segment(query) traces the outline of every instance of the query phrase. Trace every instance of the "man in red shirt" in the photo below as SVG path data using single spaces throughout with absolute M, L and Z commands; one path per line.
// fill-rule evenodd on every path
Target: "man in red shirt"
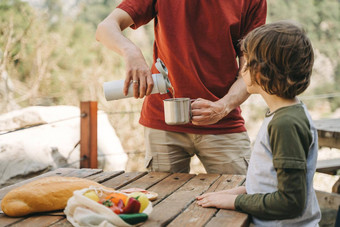
M 181 172 L 189 172 L 190 160 L 193 155 L 197 155 L 208 173 L 234 173 L 245 174 L 250 151 L 250 142 L 244 126 L 244 120 L 241 115 L 240 104 L 246 100 L 249 96 L 242 78 L 238 76 L 239 66 L 243 66 L 244 62 L 239 46 L 239 41 L 251 30 L 265 23 L 266 15 L 266 0 L 215 0 L 211 1 L 195 0 L 123 0 L 113 12 L 99 24 L 96 34 L 96 39 L 112 50 L 122 55 L 126 63 L 126 77 L 124 91 L 126 95 L 130 81 L 134 81 L 133 86 L 135 99 L 145 97 L 139 123 L 145 126 L 146 158 L 146 167 L 152 171 Z M 192 103 L 192 122 L 184 125 L 167 125 L 164 120 L 163 100 L 172 97 L 171 93 L 163 94 L 150 94 L 153 87 L 152 73 L 158 73 L 155 64 L 157 58 L 161 59 L 167 67 L 169 74 L 169 79 L 174 89 L 176 98 L 181 97 L 187 97 L 198 100 Z M 154 29 L 155 35 L 153 64 L 150 70 L 139 48 L 122 34 L 123 30 L 128 27 L 135 29 L 147 23 L 154 18 Z

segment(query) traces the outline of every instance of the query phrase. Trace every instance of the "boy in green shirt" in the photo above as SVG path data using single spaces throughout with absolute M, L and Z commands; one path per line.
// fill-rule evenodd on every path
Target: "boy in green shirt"
M 233 209 L 252 214 L 254 226 L 318 226 L 321 216 L 313 185 L 313 178 L 316 167 L 318 144 L 317 131 L 305 106 L 296 96 L 302 93 L 309 86 L 314 58 L 311 42 L 300 27 L 290 21 L 282 21 L 264 25 L 250 32 L 242 41 L 241 48 L 245 55 L 246 63 L 242 71 L 242 76 L 247 86 L 247 91 L 251 94 L 261 94 L 269 108 L 255 142 L 252 152 L 247 173 L 246 185 L 228 190 L 203 194 L 197 197 L 197 204 L 203 207 L 214 207 L 226 209 Z

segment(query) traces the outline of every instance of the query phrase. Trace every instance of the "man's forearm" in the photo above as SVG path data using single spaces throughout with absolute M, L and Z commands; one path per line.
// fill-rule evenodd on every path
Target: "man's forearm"
M 96 33 L 96 39 L 108 48 L 123 56 L 130 52 L 140 51 L 131 41 L 122 34 L 122 31 L 129 26 L 133 24 L 133 21 L 129 15 L 124 11 L 119 9 L 115 9 L 112 13 L 99 24 Z
M 218 101 L 216 102 L 220 102 L 225 108 L 225 116 L 231 112 L 234 109 L 242 104 L 250 95 L 246 90 L 246 86 L 240 74 L 240 70 L 243 70 L 243 67 L 245 63 L 245 61 L 244 57 L 240 57 L 239 62 L 239 75 L 237 79 L 233 85 L 231 87 L 226 95 Z
M 133 20 L 129 14 L 123 10 L 116 8 L 112 13 L 99 24 L 96 33 L 96 39 L 108 48 L 123 56 L 126 64 L 126 78 L 124 82 L 124 86 L 123 91 L 124 95 L 127 95 L 129 87 L 130 87 L 131 81 L 136 81 L 139 83 L 134 83 L 133 88 L 134 98 L 142 98 L 146 95 L 151 94 L 154 84 L 149 66 L 146 62 L 144 57 L 140 49 L 133 43 L 127 38 L 123 35 L 122 31 L 126 28 L 134 24 Z

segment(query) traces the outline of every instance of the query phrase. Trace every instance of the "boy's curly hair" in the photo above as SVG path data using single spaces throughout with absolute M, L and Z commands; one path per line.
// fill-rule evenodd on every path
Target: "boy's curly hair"
M 314 61 L 314 55 L 311 43 L 304 30 L 294 23 L 289 21 L 280 21 L 274 23 L 266 24 L 259 27 L 250 32 L 241 42 L 241 49 L 246 57 L 247 63 L 245 70 L 249 69 L 252 81 L 260 85 L 267 93 L 284 98 L 290 99 L 302 93 L 308 86 L 310 82 L 310 78 Z

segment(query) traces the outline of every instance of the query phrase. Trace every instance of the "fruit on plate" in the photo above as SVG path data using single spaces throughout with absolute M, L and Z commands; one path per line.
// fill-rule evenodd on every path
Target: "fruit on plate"
M 89 190 L 91 191 L 88 191 L 83 194 L 84 196 L 97 202 L 99 201 L 99 197 L 98 196 L 94 190 Z
M 142 192 L 134 192 L 130 194 L 129 193 L 129 197 L 132 197 L 139 201 L 141 205 L 139 211 L 139 213 L 142 213 L 147 206 L 148 206 L 150 201 L 149 200 L 147 196 Z
M 120 191 L 127 194 L 130 194 L 134 192 L 141 192 L 145 194 L 151 202 L 152 201 L 153 201 L 157 199 L 158 195 L 156 192 L 150 191 L 140 188 L 127 188 L 129 189 L 124 189 Z

